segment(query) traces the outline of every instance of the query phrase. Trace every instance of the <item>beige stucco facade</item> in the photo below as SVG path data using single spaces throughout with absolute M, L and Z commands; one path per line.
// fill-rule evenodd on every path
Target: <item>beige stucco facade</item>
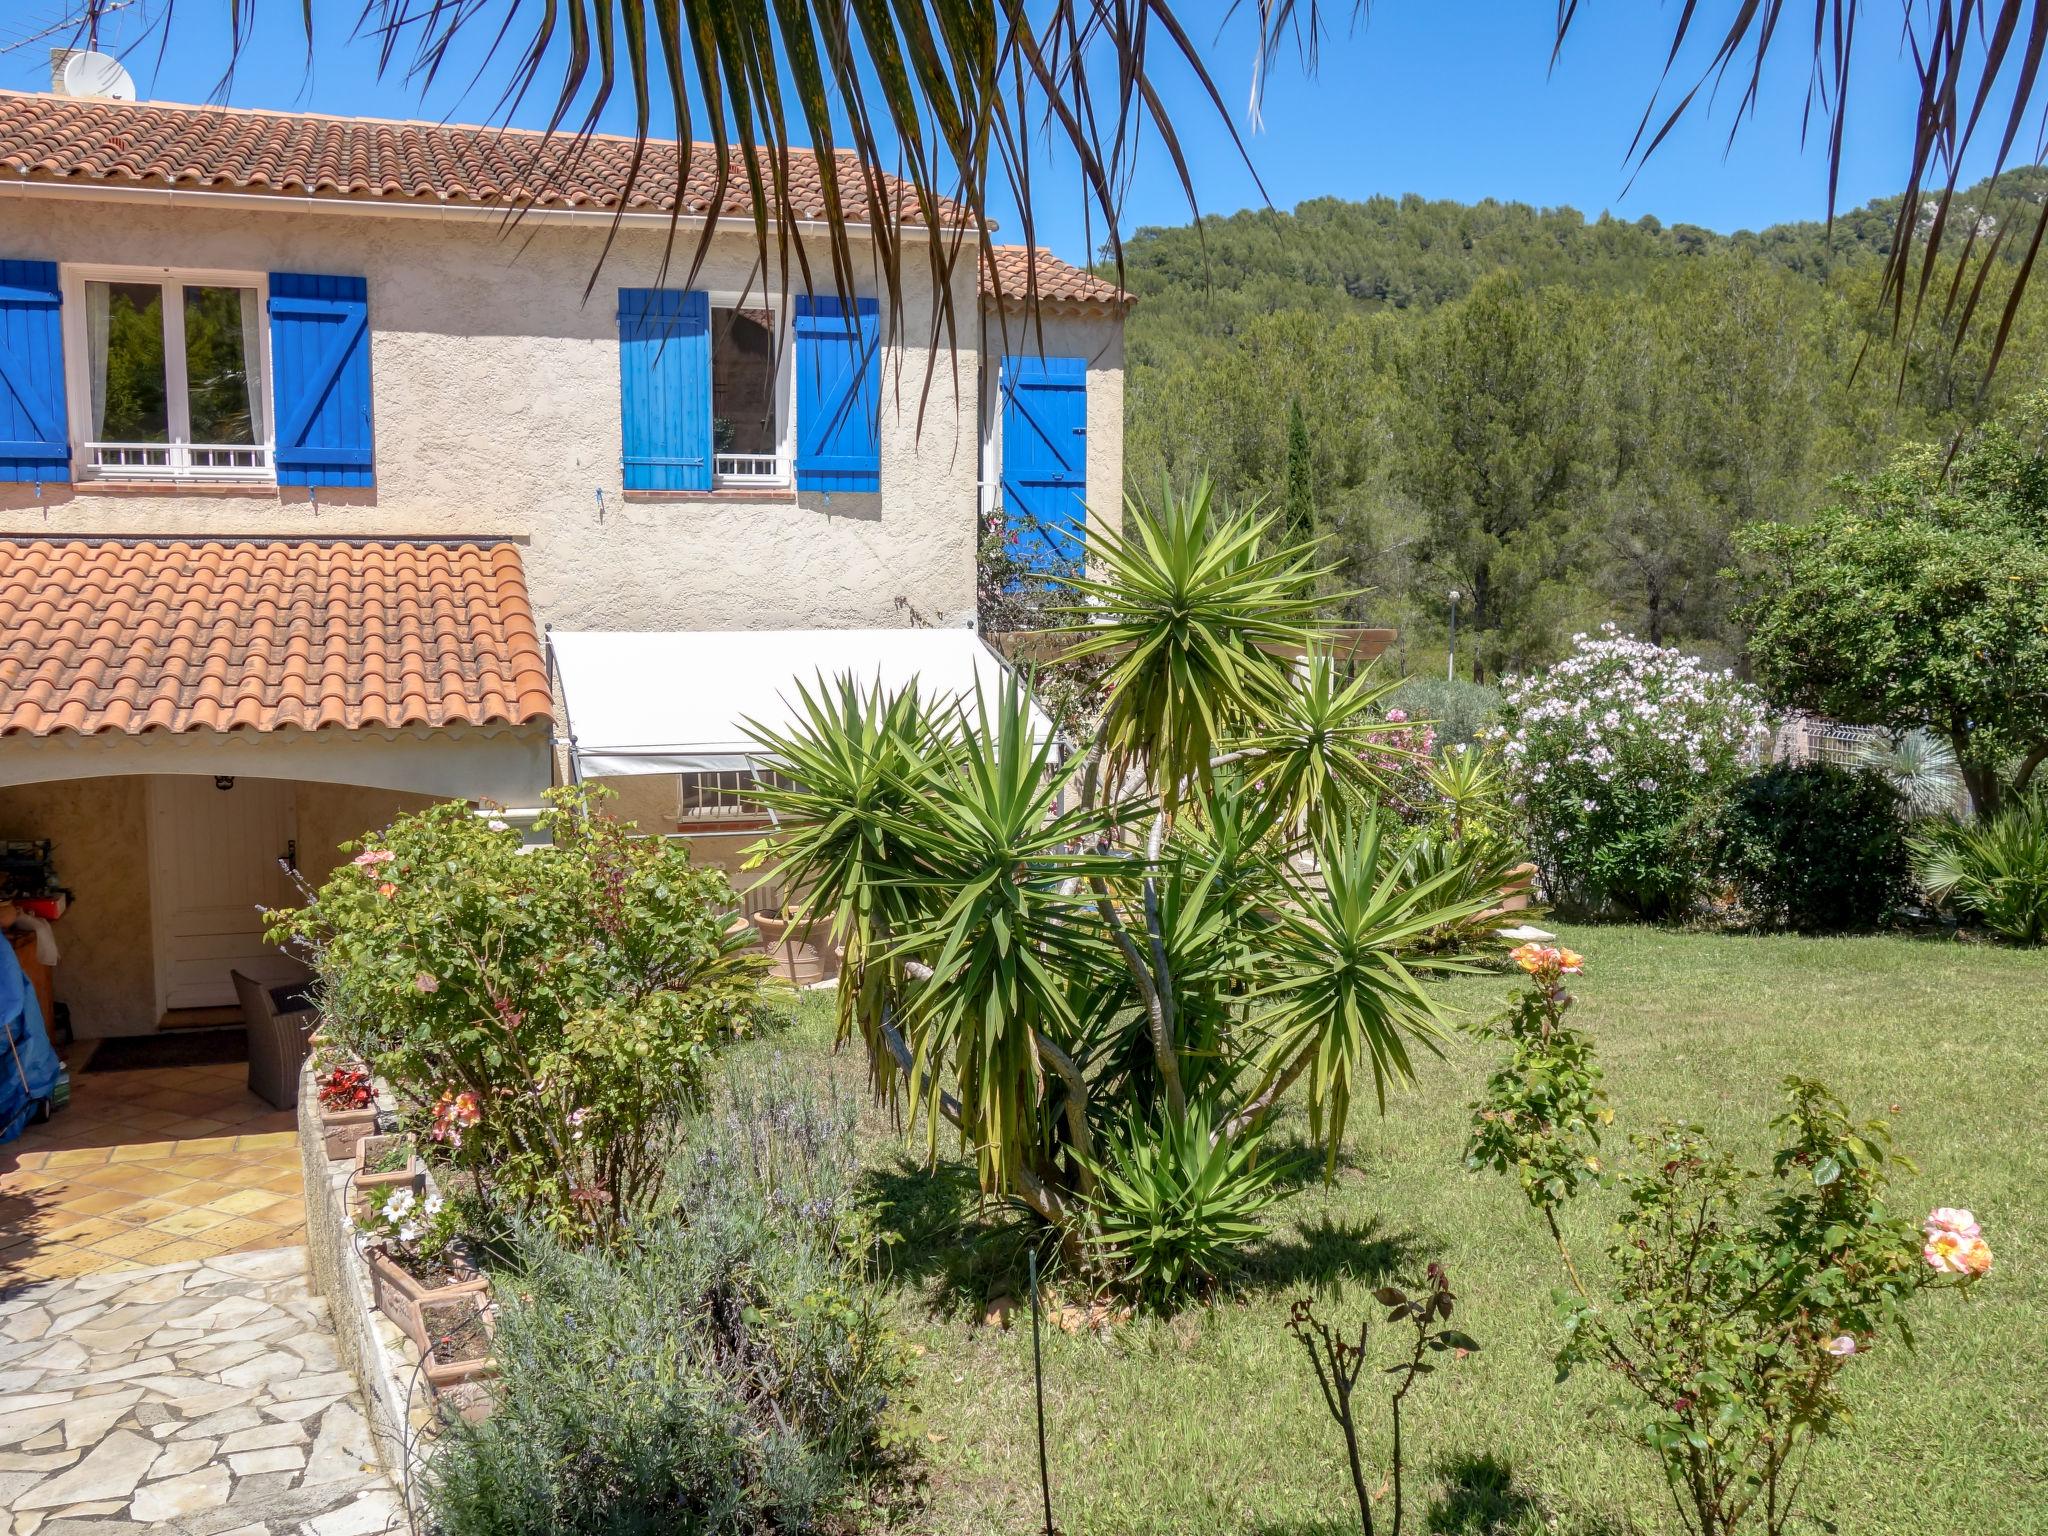
M 976 284 L 965 263 L 958 279 L 959 358 L 932 340 L 932 294 L 911 292 L 899 314 L 884 306 L 881 492 L 626 496 L 622 489 L 617 289 L 657 284 L 669 237 L 661 220 L 622 228 L 587 299 L 609 229 L 606 219 L 535 219 L 510 228 L 495 214 L 440 218 L 325 211 L 302 200 L 281 209 L 214 206 L 202 195 L 172 203 L 13 188 L 0 198 L 0 255 L 71 263 L 250 273 L 290 271 L 362 274 L 368 281 L 376 470 L 374 490 L 171 491 L 104 486 L 0 485 L 0 530 L 47 537 L 80 534 L 504 537 L 520 543 L 537 614 L 547 625 L 595 629 L 843 627 L 973 622 L 974 518 L 978 474 Z M 695 284 L 716 294 L 746 290 L 756 254 L 748 231 L 720 237 Z

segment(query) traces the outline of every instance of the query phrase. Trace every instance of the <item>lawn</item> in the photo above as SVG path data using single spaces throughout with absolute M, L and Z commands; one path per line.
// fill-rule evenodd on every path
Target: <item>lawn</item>
M 1356 1531 L 1338 1440 L 1284 1319 L 1289 1301 L 1310 1289 L 1336 1298 L 1324 1310 L 1353 1318 L 1373 1285 L 1442 1261 L 1463 1299 L 1459 1321 L 1485 1348 L 1420 1385 L 1410 1415 L 1411 1531 L 1599 1536 L 1679 1530 L 1659 1477 L 1618 1425 L 1604 1379 L 1552 1383 L 1554 1253 L 1508 1181 L 1461 1168 L 1466 1109 L 1492 1059 L 1490 1047 L 1460 1036 L 1380 1118 L 1368 1106 L 1354 1116 L 1343 1169 L 1281 1206 L 1269 1240 L 1228 1295 L 1169 1320 L 1141 1319 L 1102 1337 L 1048 1333 L 1044 1353 L 1054 1515 L 1065 1536 L 1331 1536 Z M 1762 1164 L 1780 1078 L 1795 1071 L 1827 1080 L 1858 1115 L 1886 1116 L 1920 1173 L 1902 1177 L 1900 1201 L 1914 1215 L 1937 1203 L 1974 1207 L 1997 1253 L 1998 1269 L 1973 1300 L 1934 1295 L 1921 1308 L 1919 1353 L 1889 1344 L 1847 1374 L 1858 1423 L 1814 1457 L 1806 1506 L 1824 1529 L 1855 1536 L 1942 1532 L 2021 1536 L 2048 1527 L 2048 956 L 1893 937 L 1822 940 L 1715 937 L 1626 928 L 1571 928 L 1563 937 L 1589 957 L 1578 1017 L 1600 1041 L 1620 1135 L 1667 1117 L 1694 1120 Z M 878 1112 L 866 1115 L 874 1191 L 901 1240 L 891 1251 L 891 1290 L 918 1357 L 914 1406 L 927 1483 L 905 1530 L 963 1536 L 1039 1530 L 1028 1326 L 1004 1330 L 978 1322 L 1017 1245 L 974 1201 L 969 1175 L 949 1161 L 932 1170 Z M 829 1001 L 807 998 L 796 1029 L 767 1046 L 863 1092 L 865 1064 L 829 1053 Z M 1491 975 L 1443 983 L 1445 1004 L 1478 1016 L 1493 1010 L 1512 983 Z M 1575 1235 L 1583 1252 L 1598 1245 L 1602 1217 L 1586 1212 Z

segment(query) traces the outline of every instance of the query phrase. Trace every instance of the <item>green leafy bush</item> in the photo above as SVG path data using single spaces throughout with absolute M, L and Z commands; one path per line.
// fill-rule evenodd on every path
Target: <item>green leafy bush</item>
M 516 1249 L 521 1271 L 499 1280 L 496 1409 L 482 1424 L 452 1424 L 428 1469 L 430 1508 L 443 1536 L 626 1536 L 630 1533 L 755 1536 L 852 1528 L 852 1512 L 885 1482 L 889 1464 L 888 1409 L 905 1376 L 905 1354 L 888 1330 L 868 1275 L 875 1235 L 852 1190 L 857 1170 L 852 1105 L 790 1083 L 776 1069 L 759 1082 L 738 1082 L 726 1107 L 699 1126 L 671 1184 L 678 1210 L 636 1220 L 627 1240 L 608 1251 L 575 1247 L 537 1227 L 525 1228 Z
M 1715 866 L 1733 883 L 1745 907 L 1761 925 L 1809 933 L 1874 927 L 1904 897 L 1908 886 L 1907 847 L 1899 794 L 1885 778 L 1871 771 L 1853 772 L 1824 763 L 1775 765 L 1740 782 L 1720 809 L 1716 829 Z
M 526 850 L 517 831 L 455 802 L 399 818 L 332 875 L 305 909 L 274 915 L 273 934 L 307 948 L 317 968 L 327 1026 L 341 1047 L 373 1063 L 391 1085 L 421 1141 L 473 1176 L 481 1199 L 572 1234 L 608 1238 L 659 1192 L 675 1130 L 699 1102 L 715 1047 L 751 1017 L 758 964 L 726 930 L 734 895 L 719 872 L 693 867 L 681 845 L 630 836 L 630 826 L 592 811 L 579 791 L 554 791 L 540 826 L 553 845 Z
M 1693 658 L 1621 635 L 1609 624 L 1598 637 L 1575 636 L 1573 655 L 1540 676 L 1508 681 L 1495 738 L 1549 894 L 1562 907 L 1656 919 L 1680 917 L 1694 901 L 1709 874 L 1711 840 L 1702 836 L 1702 817 L 1724 790 L 1757 764 L 1769 734 L 1764 702 L 1729 673 L 1712 671 Z
M 1286 1165 L 1259 1157 L 1261 1137 L 1212 1135 L 1220 1118 L 1213 1106 L 1198 1100 L 1189 1103 L 1185 1115 L 1156 1130 L 1137 1122 L 1104 1137 L 1104 1156 L 1092 1169 L 1097 1186 L 1089 1201 L 1097 1229 L 1090 1240 L 1114 1262 L 1117 1272 L 1143 1301 L 1162 1305 L 1197 1285 L 1214 1281 L 1234 1263 L 1240 1250 L 1264 1233 L 1258 1217 L 1280 1195 L 1276 1181 Z
M 2048 794 L 2038 793 L 2009 804 L 1986 822 L 1948 824 L 1912 840 L 1914 877 L 1929 896 L 2013 943 L 2036 945 L 2048 938 Z

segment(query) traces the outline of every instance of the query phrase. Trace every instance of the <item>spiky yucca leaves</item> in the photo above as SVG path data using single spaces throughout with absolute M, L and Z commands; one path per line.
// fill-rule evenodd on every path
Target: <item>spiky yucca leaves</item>
M 1190 788 L 1212 784 L 1211 764 L 1233 738 L 1263 718 L 1288 688 L 1291 656 L 1328 628 L 1313 591 L 1321 572 L 1306 548 L 1260 553 L 1275 517 L 1222 509 L 1205 477 L 1183 494 L 1169 488 L 1157 506 L 1134 496 L 1127 502 L 1126 531 L 1090 539 L 1090 574 L 1067 579 L 1081 603 L 1061 611 L 1076 619 L 1063 663 L 1104 655 L 1109 658 L 1100 742 L 1110 783 L 1136 767 L 1170 814 Z
M 1384 720 L 1382 704 L 1400 683 L 1377 681 L 1366 671 L 1345 682 L 1329 655 L 1314 650 L 1266 707 L 1263 720 L 1236 749 L 1258 776 L 1286 824 L 1318 839 L 1355 820 L 1386 788 L 1379 761 L 1414 756 L 1384 739 L 1407 731 L 1407 724 Z
M 1008 1191 L 1046 1142 L 1047 1071 L 1072 1072 L 1065 1045 L 1076 1036 L 1072 981 L 1109 961 L 1089 896 L 1075 893 L 1081 881 L 1112 868 L 1117 859 L 1072 851 L 1093 845 L 1112 825 L 1107 810 L 1060 810 L 1065 789 L 1081 767 L 1078 758 L 1059 765 L 1053 739 L 1034 739 L 1034 714 L 1026 685 L 1012 674 L 993 700 L 977 695 L 974 718 L 962 739 L 909 769 L 910 803 L 884 820 L 913 854 L 897 881 L 924 893 L 887 954 L 930 968 L 928 978 L 909 987 L 900 1017 L 911 1060 L 913 1102 L 936 1139 L 945 1080 L 957 1088 L 959 1129 L 976 1151 L 984 1188 Z M 1072 1139 L 1085 1151 L 1085 1093 L 1073 1095 Z
M 1318 869 L 1313 876 L 1290 875 L 1291 896 L 1269 941 L 1276 975 L 1260 991 L 1267 1037 L 1260 1088 L 1237 1124 L 1258 1125 L 1292 1084 L 1305 1075 L 1312 1133 L 1334 1168 L 1354 1092 L 1367 1072 L 1382 1111 L 1388 1082 L 1404 1084 L 1413 1079 L 1412 1044 L 1433 1050 L 1443 1033 L 1439 1011 L 1416 974 L 1420 969 L 1459 970 L 1471 968 L 1412 953 L 1425 935 L 1474 915 L 1496 897 L 1457 890 L 1458 866 L 1421 882 L 1407 883 L 1398 861 L 1383 852 L 1376 824 L 1360 832 L 1332 833 L 1318 844 Z
M 1158 1127 L 1136 1118 L 1105 1136 L 1105 1156 L 1091 1164 L 1101 1192 L 1090 1204 L 1098 1228 L 1090 1240 L 1113 1261 L 1125 1281 L 1145 1301 L 1159 1306 L 1173 1301 L 1197 1283 L 1214 1280 L 1235 1261 L 1237 1253 L 1264 1234 L 1258 1216 L 1279 1197 L 1277 1182 L 1288 1166 L 1279 1160 L 1259 1158 L 1261 1134 L 1255 1131 L 1232 1138 L 1218 1134 L 1224 1115 L 1210 1100 L 1194 1098 L 1181 1117 Z
M 914 770 L 928 772 L 959 749 L 958 711 L 934 706 L 913 685 L 893 695 L 844 674 L 829 683 L 821 675 L 815 691 L 799 682 L 800 722 L 793 730 L 777 731 L 747 720 L 747 730 L 763 749 L 763 763 L 782 783 L 766 778 L 754 794 L 782 819 L 778 830 L 749 851 L 748 868 L 771 861 L 796 910 L 830 921 L 832 940 L 846 951 L 837 997 L 840 1038 L 858 1033 L 867 1046 L 874 1086 L 891 1101 L 900 1080 L 882 1033 L 888 1002 L 900 981 L 899 966 L 877 959 L 877 950 L 908 926 L 928 893 L 904 877 L 917 868 L 917 843 L 905 824 L 918 799 Z

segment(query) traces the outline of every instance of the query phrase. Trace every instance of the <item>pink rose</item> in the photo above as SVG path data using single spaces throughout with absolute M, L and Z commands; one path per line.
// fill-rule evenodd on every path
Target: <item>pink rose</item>
M 1923 1222 L 1923 1231 L 1930 1236 L 1946 1231 L 1966 1239 L 1976 1239 L 1982 1236 L 1980 1226 L 1969 1209 L 1944 1207 L 1933 1210 Z
M 1838 1357 L 1848 1357 L 1858 1352 L 1856 1342 L 1852 1336 L 1843 1333 L 1831 1339 L 1823 1346 L 1828 1354 Z
M 431 994 L 438 991 L 439 981 L 432 975 L 424 971 L 416 972 L 414 980 L 414 985 L 417 991 L 424 994 Z

